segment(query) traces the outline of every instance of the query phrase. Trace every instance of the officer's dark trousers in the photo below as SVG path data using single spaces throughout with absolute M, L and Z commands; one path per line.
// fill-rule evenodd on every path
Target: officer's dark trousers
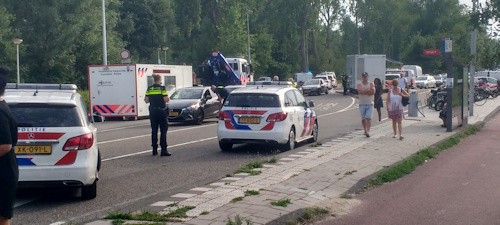
M 167 110 L 161 109 L 150 109 L 150 119 L 152 131 L 151 136 L 152 145 L 153 149 L 157 149 L 158 145 L 158 128 L 160 128 L 160 145 L 162 152 L 166 151 L 167 144 L 166 137 L 167 132 L 168 128 L 167 114 Z

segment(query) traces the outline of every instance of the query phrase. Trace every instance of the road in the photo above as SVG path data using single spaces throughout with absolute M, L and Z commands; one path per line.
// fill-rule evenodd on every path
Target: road
M 98 195 L 96 199 L 85 201 L 75 197 L 75 191 L 66 189 L 54 190 L 43 189 L 37 190 L 30 189 L 20 190 L 16 204 L 15 214 L 11 224 L 57 224 L 63 222 L 82 223 L 102 218 L 110 212 L 120 211 L 125 212 L 137 210 L 177 193 L 212 182 L 232 173 L 242 166 L 253 161 L 259 161 L 276 154 L 281 157 L 303 150 L 307 147 L 307 143 L 297 145 L 296 149 L 287 152 L 279 153 L 272 147 L 257 145 L 243 145 L 237 146 L 230 152 L 222 152 L 219 148 L 216 133 L 217 119 L 208 119 L 201 125 L 187 125 L 180 123 L 171 123 L 168 133 L 169 150 L 173 155 L 169 157 L 151 156 L 149 120 L 127 121 L 109 121 L 94 124 L 98 127 L 98 143 L 102 156 L 103 161 L 98 182 Z M 306 99 L 314 99 L 319 120 L 319 142 L 325 142 L 361 128 L 356 99 L 349 96 L 344 96 L 340 93 L 331 93 L 327 95 L 313 96 L 306 96 Z M 382 110 L 384 119 L 387 110 Z M 380 122 L 374 121 L 374 125 Z

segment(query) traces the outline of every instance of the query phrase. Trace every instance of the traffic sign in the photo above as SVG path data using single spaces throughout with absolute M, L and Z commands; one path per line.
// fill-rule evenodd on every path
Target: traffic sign
M 445 53 L 453 52 L 452 51 L 452 43 L 453 39 L 451 38 L 442 38 L 442 45 L 441 50 Z
M 120 52 L 120 56 L 122 60 L 130 59 L 130 52 L 128 50 L 124 49 Z
M 426 55 L 440 55 L 441 53 L 442 52 L 438 49 L 425 49 L 424 51 L 423 49 L 423 54 Z

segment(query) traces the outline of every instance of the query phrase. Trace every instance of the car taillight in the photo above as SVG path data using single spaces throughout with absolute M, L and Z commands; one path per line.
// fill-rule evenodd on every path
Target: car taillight
M 270 114 L 267 119 L 266 121 L 269 122 L 275 122 L 284 121 L 287 117 L 287 113 L 285 112 L 280 112 L 278 113 Z
M 219 120 L 230 121 L 231 121 L 231 115 L 229 113 L 222 111 L 220 111 L 219 114 Z
M 93 136 L 92 132 L 87 134 L 75 137 L 68 139 L 63 148 L 63 151 L 79 150 L 83 150 L 88 149 L 91 147 L 92 147 L 94 140 L 93 141 Z

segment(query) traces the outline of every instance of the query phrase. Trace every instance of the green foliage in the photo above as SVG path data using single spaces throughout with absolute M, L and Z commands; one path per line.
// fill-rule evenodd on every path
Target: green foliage
M 282 199 L 277 201 L 273 201 L 272 200 L 271 205 L 276 206 L 287 207 L 288 204 L 292 204 L 291 203 L 290 199 Z
M 242 201 L 244 197 L 242 196 L 238 197 L 236 197 L 231 200 L 230 202 L 234 202 L 233 203 L 238 201 Z
M 245 192 L 245 196 L 256 195 L 260 194 L 259 193 L 259 191 L 251 190 L 246 190 Z
M 251 220 L 251 219 L 244 218 L 239 215 L 236 215 L 234 219 L 234 221 L 230 218 L 228 216 L 228 223 L 227 221 L 226 225 L 243 225 L 243 223 L 244 221 L 246 225 L 251 225 L 254 223 Z
M 259 171 L 253 171 L 253 169 L 257 168 L 261 168 L 263 167 L 262 163 L 258 162 L 251 162 L 246 165 L 236 170 L 235 173 L 244 173 L 261 172 Z

